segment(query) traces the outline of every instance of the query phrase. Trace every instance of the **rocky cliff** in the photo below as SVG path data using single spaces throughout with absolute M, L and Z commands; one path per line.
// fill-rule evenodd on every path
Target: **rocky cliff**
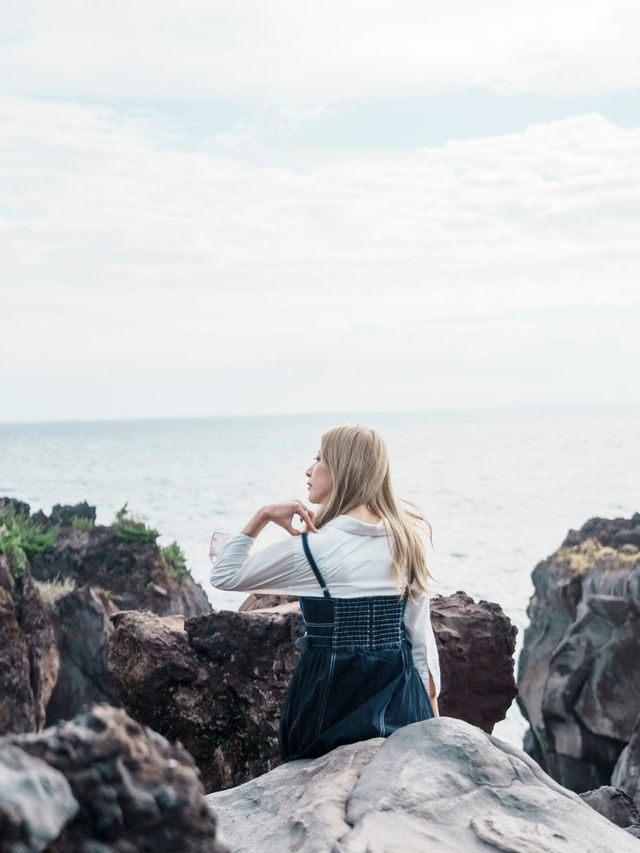
M 525 748 L 562 784 L 578 792 L 608 784 L 623 749 L 637 732 L 640 701 L 640 514 L 628 519 L 591 519 L 579 530 L 570 532 L 558 551 L 539 564 L 532 573 L 535 591 L 528 608 L 530 624 L 525 633 L 518 677 L 520 707 L 531 725 Z M 627 769 L 637 765 L 637 739 L 625 759 Z M 617 778 L 624 779 L 621 769 Z
M 95 508 L 87 505 L 55 506 L 49 518 L 41 512 L 31 514 L 27 503 L 0 497 L 0 733 L 32 731 L 62 719 L 69 719 L 96 701 L 119 705 L 121 700 L 107 667 L 108 644 L 113 628 L 109 616 L 122 606 L 144 608 L 160 614 L 178 613 L 197 614 L 209 613 L 211 608 L 203 590 L 191 579 L 177 545 L 162 549 L 156 544 L 158 533 L 122 510 L 110 527 L 95 527 Z

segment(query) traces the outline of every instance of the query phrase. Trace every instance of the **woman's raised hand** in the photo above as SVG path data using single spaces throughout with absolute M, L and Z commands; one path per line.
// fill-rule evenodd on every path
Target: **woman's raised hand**
M 315 513 L 309 509 L 300 500 L 290 501 L 291 502 L 273 504 L 264 508 L 270 521 L 272 521 L 286 530 L 293 535 L 300 535 L 302 531 L 292 526 L 294 518 L 297 515 L 305 526 L 306 530 L 313 532 L 318 532 L 314 524 Z
M 297 500 L 289 502 L 273 504 L 262 507 L 250 521 L 241 532 L 249 537 L 256 537 L 271 520 L 293 535 L 300 535 L 301 531 L 293 526 L 293 519 L 297 515 L 306 527 L 307 531 L 317 532 L 314 522 L 315 513 L 304 505 L 302 501 Z

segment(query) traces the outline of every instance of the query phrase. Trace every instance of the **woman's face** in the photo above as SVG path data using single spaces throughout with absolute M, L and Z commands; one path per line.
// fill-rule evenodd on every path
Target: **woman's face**
M 331 476 L 327 465 L 319 451 L 313 464 L 307 469 L 306 474 L 309 492 L 308 497 L 310 502 L 314 504 L 322 504 L 328 499 L 331 493 L 332 485 Z

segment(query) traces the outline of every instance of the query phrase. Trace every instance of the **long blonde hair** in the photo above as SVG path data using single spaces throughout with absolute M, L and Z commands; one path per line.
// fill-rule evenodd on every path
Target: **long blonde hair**
M 321 457 L 327 465 L 332 479 L 331 493 L 315 516 L 315 525 L 318 529 L 331 520 L 363 504 L 385 521 L 386 530 L 393 535 L 393 567 L 397 588 L 402 592 L 407 588 L 412 598 L 411 584 L 429 596 L 431 575 L 427 567 L 421 528 L 426 528 L 433 546 L 431 526 L 417 506 L 408 501 L 396 498 L 391 482 L 389 456 L 385 442 L 377 431 L 359 425 L 337 427 L 326 432 L 321 439 Z

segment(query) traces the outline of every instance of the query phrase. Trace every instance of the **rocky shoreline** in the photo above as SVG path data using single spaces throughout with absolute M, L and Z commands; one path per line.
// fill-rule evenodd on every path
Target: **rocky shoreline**
M 159 549 L 156 533 L 123 509 L 110 526 L 95 526 L 95 508 L 56 506 L 49 517 L 18 501 L 0 497 L 0 736 L 0 853 L 207 850 L 391 851 L 488 849 L 548 853 L 564 850 L 625 850 L 637 847 L 640 752 L 640 515 L 618 520 L 594 519 L 570 534 L 557 552 L 537 566 L 519 673 L 519 703 L 531 725 L 525 745 L 534 760 L 489 735 L 517 694 L 513 658 L 516 630 L 497 603 L 475 602 L 462 592 L 432 600 L 432 617 L 442 668 L 441 720 L 405 728 L 390 738 L 343 747 L 321 759 L 278 767 L 275 737 L 281 704 L 296 661 L 295 640 L 303 630 L 297 601 L 252 595 L 238 611 L 212 611 L 206 595 L 189 574 L 177 545 Z M 219 817 L 223 840 L 216 836 L 214 813 Z

